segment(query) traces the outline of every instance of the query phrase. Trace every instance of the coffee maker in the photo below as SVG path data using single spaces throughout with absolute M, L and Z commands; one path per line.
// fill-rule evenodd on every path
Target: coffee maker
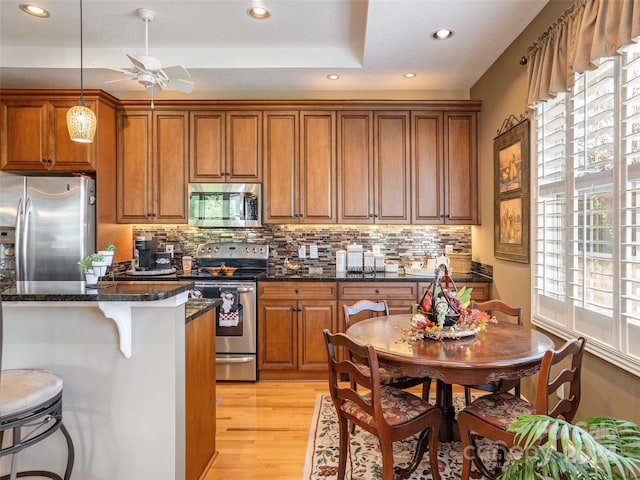
M 135 269 L 139 271 L 144 271 L 152 269 L 154 265 L 155 256 L 157 248 L 157 239 L 153 237 L 148 237 L 140 236 L 135 238 L 135 246 L 134 257 Z

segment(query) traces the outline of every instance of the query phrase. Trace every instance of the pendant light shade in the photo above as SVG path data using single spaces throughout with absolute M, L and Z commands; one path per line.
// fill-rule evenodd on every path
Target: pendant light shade
M 80 98 L 77 105 L 68 110 L 67 115 L 67 125 L 70 137 L 72 141 L 83 143 L 91 143 L 93 140 L 97 123 L 96 117 L 94 112 L 85 105 L 83 94 L 83 29 L 82 0 L 80 0 Z

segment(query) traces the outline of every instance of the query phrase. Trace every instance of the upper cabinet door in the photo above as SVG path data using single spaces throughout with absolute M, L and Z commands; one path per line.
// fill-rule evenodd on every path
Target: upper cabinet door
M 262 111 L 236 111 L 201 110 L 190 112 L 190 135 L 189 182 L 217 182 L 258 183 L 262 181 Z
M 262 111 L 240 111 L 238 112 L 227 112 L 227 159 L 225 175 L 226 181 L 235 182 L 262 182 Z
M 158 223 L 187 223 L 188 146 L 189 136 L 187 112 L 173 111 L 155 111 L 154 116 L 154 135 L 152 200 L 153 210 L 153 222 Z
M 117 112 L 117 175 L 118 179 L 117 204 L 117 221 L 121 223 L 142 223 L 153 222 L 152 189 L 152 140 L 153 130 L 152 121 L 153 117 L 151 111 L 129 112 Z
M 374 168 L 375 174 L 374 189 L 376 197 L 374 216 L 375 223 L 394 224 L 408 224 L 411 220 L 410 210 L 411 206 L 410 199 L 411 194 L 409 149 L 410 139 L 410 112 L 383 112 L 375 112 L 374 145 Z
M 264 171 L 264 223 L 271 224 L 299 223 L 298 192 L 298 177 L 299 173 L 298 154 L 299 150 L 298 146 L 299 116 L 298 112 L 284 111 L 286 112 L 266 112 L 264 120 L 264 158 L 265 162 Z
M 335 116 L 335 112 L 308 112 L 302 111 L 300 115 L 300 119 L 299 192 L 298 210 L 300 223 L 329 224 L 336 223 L 336 195 Z
M 352 224 L 367 224 L 374 223 L 374 187 L 373 152 L 373 112 L 338 112 L 337 148 L 338 174 L 338 223 Z
M 445 134 L 445 189 L 447 193 L 445 200 L 445 224 L 477 224 L 479 220 L 478 205 L 477 126 L 477 114 L 473 112 L 464 112 L 456 113 L 446 113 L 444 118 L 446 127 Z
M 189 181 L 194 182 L 221 182 L 225 180 L 226 164 L 226 111 L 191 111 L 190 116 L 190 168 Z
M 411 174 L 413 187 L 412 204 L 412 224 L 439 224 L 444 222 L 444 174 L 443 151 L 443 112 L 412 112 L 412 141 Z
M 2 126 L 0 135 L 2 170 L 8 170 L 32 172 L 37 171 L 95 171 L 97 140 L 90 144 L 74 142 L 70 140 L 66 120 L 66 116 L 69 109 L 77 104 L 77 99 L 49 100 L 45 98 L 39 99 L 24 99 L 3 99 L 1 103 L 2 107 Z M 97 101 L 85 97 L 86 105 L 97 114 Z

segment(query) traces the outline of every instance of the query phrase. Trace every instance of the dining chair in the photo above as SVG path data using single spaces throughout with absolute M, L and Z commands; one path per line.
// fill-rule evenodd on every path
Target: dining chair
M 491 300 L 484 302 L 478 302 L 472 300 L 469 308 L 491 313 L 498 312 L 502 313 L 506 321 L 510 321 L 519 325 L 523 325 L 522 306 L 513 307 L 500 300 Z M 472 402 L 471 389 L 481 390 L 493 393 L 509 391 L 513 389 L 516 396 L 520 397 L 520 379 L 515 379 L 511 380 L 502 380 L 485 384 L 475 385 L 466 385 L 464 389 L 466 406 Z
M 72 439 L 62 420 L 62 401 L 63 381 L 59 376 L 49 371 L 37 369 L 10 369 L 2 370 L 2 336 L 3 332 L 2 299 L 0 294 L 0 458 L 11 454 L 10 473 L 0 476 L 1 480 L 32 476 L 50 478 L 56 480 L 69 480 L 72 472 L 75 452 Z M 58 430 L 62 431 L 67 444 L 67 459 L 63 478 L 55 472 L 39 470 L 18 471 L 18 453 L 46 439 Z M 10 439 L 5 442 L 5 432 Z
M 562 419 L 569 422 L 573 421 L 580 402 L 581 392 L 581 367 L 586 339 L 583 337 L 567 341 L 559 350 L 548 350 L 544 355 L 541 362 L 537 386 L 536 403 L 532 404 L 510 393 L 502 392 L 482 396 L 475 400 L 458 414 L 458 424 L 463 451 L 462 480 L 469 480 L 472 460 L 484 476 L 491 479 L 497 478 L 502 468 L 507 449 L 513 447 L 515 434 L 506 430 L 519 415 L 536 414 Z M 496 471 L 490 472 L 478 454 L 477 437 L 483 437 L 495 442 L 499 453 Z M 560 388 L 564 388 L 566 383 L 569 387 L 565 399 L 556 394 Z M 555 374 L 552 378 L 552 366 Z
M 328 356 L 329 376 L 329 388 L 339 421 L 339 453 L 338 480 L 344 480 L 349 446 L 349 422 L 356 424 L 378 438 L 382 457 L 382 480 L 392 480 L 396 478 L 407 478 L 418 466 L 428 447 L 431 471 L 434 480 L 440 480 L 437 453 L 441 414 L 440 410 L 418 396 L 404 390 L 381 384 L 380 371 L 377 354 L 373 346 L 357 344 L 346 335 L 341 333 L 332 334 L 328 329 L 323 330 Z M 406 468 L 394 467 L 393 443 L 420 433 L 412 461 Z M 365 375 L 355 362 L 350 359 L 356 357 L 369 366 L 369 374 Z M 349 379 L 347 388 L 339 380 L 344 373 Z M 364 394 L 350 386 L 352 381 L 363 388 Z
M 431 382 L 431 377 L 411 377 L 404 375 L 394 374 L 381 367 L 380 372 L 381 380 L 383 384 L 393 386 L 397 388 L 405 389 L 420 385 L 422 385 L 422 398 L 428 402 Z M 366 300 L 361 300 L 352 305 L 344 305 L 345 329 L 348 329 L 351 323 L 351 317 L 357 315 L 362 319 L 361 313 L 365 312 L 370 317 L 376 314 L 380 314 L 389 315 L 388 303 L 384 300 L 377 302 Z M 367 367 L 361 364 L 362 372 L 366 374 Z

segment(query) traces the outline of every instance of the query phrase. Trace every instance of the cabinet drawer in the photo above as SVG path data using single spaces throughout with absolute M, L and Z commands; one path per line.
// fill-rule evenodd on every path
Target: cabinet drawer
M 459 288 L 463 287 L 472 288 L 471 299 L 478 301 L 485 301 L 490 299 L 491 282 L 457 282 L 456 286 Z M 430 285 L 430 283 L 424 282 L 419 282 L 419 294 L 418 301 L 420 301 L 426 290 Z
M 285 299 L 290 300 L 299 298 L 310 299 L 323 299 L 336 300 L 336 282 L 258 282 L 259 299 Z
M 411 303 L 415 302 L 417 295 L 417 283 L 413 282 L 339 282 L 338 286 L 339 300 L 359 300 L 363 299 L 374 300 L 386 300 L 388 301 L 400 299 L 406 299 L 411 300 Z

